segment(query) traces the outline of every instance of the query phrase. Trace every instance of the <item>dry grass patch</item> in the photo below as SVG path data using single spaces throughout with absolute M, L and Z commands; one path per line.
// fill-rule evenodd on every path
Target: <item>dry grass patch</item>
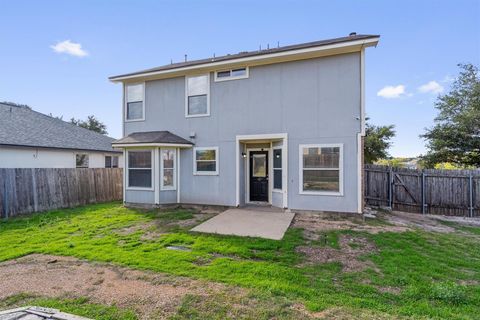
M 296 251 L 305 255 L 307 264 L 313 264 L 339 262 L 342 264 L 342 271 L 349 272 L 362 271 L 368 267 L 375 268 L 375 266 L 369 261 L 365 261 L 360 259 L 361 256 L 377 251 L 375 245 L 363 237 L 354 236 L 346 234 L 339 235 L 339 249 L 326 246 L 321 247 L 317 246 L 301 246 L 297 248 Z
M 150 272 L 134 270 L 106 264 L 93 263 L 69 257 L 34 254 L 17 259 L 4 262 L 0 264 L 0 282 L 2 286 L 0 293 L 0 300 L 20 294 L 27 294 L 45 297 L 68 297 L 73 298 L 86 297 L 97 303 L 117 306 L 123 309 L 133 309 L 141 319 L 150 319 L 154 314 L 156 319 L 163 319 L 174 315 L 186 294 L 195 294 L 199 296 L 205 296 L 225 290 L 226 286 L 211 282 L 201 281 Z

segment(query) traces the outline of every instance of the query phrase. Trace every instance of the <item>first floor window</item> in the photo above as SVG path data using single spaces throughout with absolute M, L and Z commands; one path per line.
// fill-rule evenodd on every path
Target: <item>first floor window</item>
M 118 164 L 119 158 L 118 156 L 105 156 L 105 168 L 118 168 Z
M 194 174 L 201 175 L 214 175 L 218 174 L 218 147 L 209 147 L 207 148 L 194 148 Z
M 128 151 L 128 187 L 147 188 L 152 188 L 152 154 L 151 150 L 143 150 L 141 151 Z
M 171 189 L 171 190 L 175 189 L 175 173 L 176 153 L 176 149 L 162 149 L 161 152 L 162 178 L 162 189 L 167 189 L 165 190 Z
M 282 188 L 282 149 L 274 149 L 273 152 L 273 188 L 276 189 L 281 190 Z
M 89 155 L 87 154 L 76 154 L 76 168 L 88 168 L 89 166 Z
M 315 193 L 341 193 L 342 177 L 342 167 L 343 147 L 339 144 L 334 145 L 300 145 L 301 182 L 300 191 L 308 193 L 310 192 Z

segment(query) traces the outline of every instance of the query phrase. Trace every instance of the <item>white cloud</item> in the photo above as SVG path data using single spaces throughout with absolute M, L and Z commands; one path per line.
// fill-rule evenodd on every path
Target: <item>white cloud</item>
M 64 40 L 66 41 L 58 42 L 57 44 L 50 46 L 55 52 L 59 53 L 63 53 L 79 57 L 83 57 L 88 55 L 88 52 L 83 49 L 82 50 L 82 45 L 79 43 L 72 42 L 69 40 Z
M 419 87 L 418 90 L 423 93 L 427 93 L 438 94 L 444 91 L 444 87 L 437 82 L 435 81 L 431 81 Z
M 376 95 L 388 99 L 399 98 L 403 96 L 406 95 L 405 89 L 405 85 L 398 85 L 396 86 L 386 86 L 376 93 L 378 94 Z
M 449 83 L 454 81 L 457 79 L 454 76 L 446 75 L 441 82 L 445 83 Z

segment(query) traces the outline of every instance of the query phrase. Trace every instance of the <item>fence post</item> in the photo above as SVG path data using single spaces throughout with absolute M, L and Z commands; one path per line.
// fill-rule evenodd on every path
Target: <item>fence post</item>
M 422 206 L 421 211 L 422 209 L 422 214 L 425 214 L 425 205 L 426 207 L 425 200 L 425 174 L 423 170 L 422 171 L 422 179 L 421 192 L 422 202 Z
M 389 182 L 388 185 L 389 186 L 388 189 L 389 194 L 388 195 L 388 203 L 389 207 L 393 210 L 393 178 L 392 167 L 389 166 L 388 177 Z
M 473 217 L 473 177 L 471 172 L 469 175 L 469 216 L 472 217 Z

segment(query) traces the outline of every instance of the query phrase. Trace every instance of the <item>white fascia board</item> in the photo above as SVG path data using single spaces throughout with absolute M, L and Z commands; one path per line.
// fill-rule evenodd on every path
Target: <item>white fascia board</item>
M 149 147 L 162 147 L 183 148 L 189 148 L 193 147 L 193 145 L 187 144 L 177 144 L 157 143 L 140 143 L 134 144 L 128 143 L 130 144 L 112 144 L 113 149 L 114 148 L 128 148 Z
M 322 45 L 314 47 L 273 53 L 269 54 L 264 54 L 219 61 L 213 61 L 209 63 L 195 65 L 171 69 L 147 72 L 131 75 L 121 76 L 110 78 L 110 82 L 121 82 L 127 80 L 141 79 L 145 77 L 153 77 L 171 74 L 188 73 L 189 71 L 203 69 L 214 68 L 229 65 L 250 63 L 257 62 L 260 64 L 263 61 L 271 59 L 285 58 L 289 56 L 293 56 L 300 55 L 299 60 L 302 60 L 301 54 L 322 53 L 330 50 L 354 48 L 357 47 L 355 51 L 359 51 L 363 48 L 370 46 L 374 46 L 379 42 L 379 37 L 374 38 L 357 40 L 327 45 Z

